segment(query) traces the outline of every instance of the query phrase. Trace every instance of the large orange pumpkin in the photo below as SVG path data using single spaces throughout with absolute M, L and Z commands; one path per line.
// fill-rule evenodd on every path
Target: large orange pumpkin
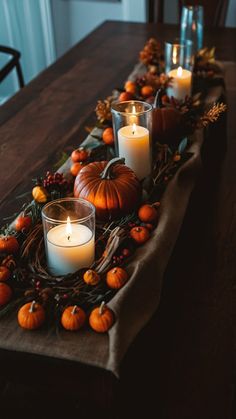
M 178 110 L 173 106 L 169 106 L 163 107 L 161 100 L 162 91 L 160 89 L 155 97 L 154 107 L 152 111 L 152 130 L 153 140 L 157 142 L 164 143 L 169 143 L 176 139 L 180 139 L 184 134 L 183 129 L 183 117 L 179 110 Z
M 141 186 L 133 171 L 123 164 L 125 160 L 116 158 L 110 161 L 94 162 L 87 165 L 80 171 L 75 180 L 74 187 L 74 196 L 83 198 L 94 204 L 96 208 L 96 216 L 100 219 L 105 220 L 117 218 L 133 211 L 139 204 L 141 197 Z

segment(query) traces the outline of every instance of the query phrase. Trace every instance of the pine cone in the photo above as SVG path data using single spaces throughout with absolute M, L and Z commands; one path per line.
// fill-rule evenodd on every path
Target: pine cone
M 99 121 L 102 123 L 105 121 L 109 121 L 112 119 L 111 108 L 112 97 L 109 97 L 103 101 L 99 100 L 95 109 L 96 114 Z

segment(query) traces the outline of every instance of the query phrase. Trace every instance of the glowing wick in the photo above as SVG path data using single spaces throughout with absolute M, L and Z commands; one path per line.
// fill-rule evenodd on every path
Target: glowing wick
M 136 125 L 134 122 L 132 125 L 132 132 L 133 136 L 135 134 L 137 127 L 136 129 Z
M 178 67 L 177 72 L 177 77 L 180 77 L 178 78 L 182 77 L 182 71 L 183 73 L 182 67 Z
M 66 232 L 68 240 L 69 242 L 70 238 L 71 234 L 72 234 L 72 229 L 69 215 L 67 218 Z

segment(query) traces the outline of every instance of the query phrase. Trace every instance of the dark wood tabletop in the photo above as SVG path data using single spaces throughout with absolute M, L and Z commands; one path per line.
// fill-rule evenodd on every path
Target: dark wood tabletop
M 215 131 L 216 144 L 212 146 L 211 156 L 216 156 L 212 171 L 206 155 L 205 166 L 191 199 L 181 232 L 166 273 L 160 308 L 150 323 L 137 338 L 124 359 L 119 385 L 105 386 L 104 394 L 116 404 L 109 417 L 140 417 L 141 413 L 146 417 L 169 419 L 199 418 L 204 419 L 228 419 L 233 417 L 234 375 L 233 314 L 233 295 L 235 298 L 236 200 L 236 190 L 235 186 L 236 124 L 234 113 L 236 106 L 236 51 L 234 43 L 236 29 L 205 29 L 204 45 L 215 46 L 218 60 L 233 62 L 226 65 L 226 80 L 228 111 L 227 116 L 227 150 L 226 155 L 224 148 L 226 133 L 221 145 L 219 137 Z M 70 151 L 87 136 L 84 127 L 93 121 L 92 115 L 98 99 L 102 99 L 109 95 L 114 87 L 122 86 L 138 59 L 138 54 L 147 40 L 153 35 L 163 42 L 178 36 L 178 27 L 171 25 L 112 22 L 106 22 L 57 61 L 0 108 L 0 143 L 1 163 L 0 168 L 1 218 L 20 208 L 21 200 L 15 198 L 32 188 L 31 179 L 47 169 L 60 158 L 62 151 Z M 15 389 L 8 396 L 5 381 L 0 382 L 0 389 L 3 401 L 16 398 L 16 390 L 21 395 L 25 392 L 37 402 L 37 396 L 28 389 L 23 390 L 18 376 Z M 101 390 L 101 380 L 93 381 L 93 393 L 84 395 L 87 402 L 83 411 L 86 418 L 86 408 L 92 398 L 100 405 L 96 392 L 98 382 Z M 76 402 L 73 408 L 80 410 L 80 405 Z M 101 377 L 101 371 L 97 371 L 97 377 Z M 13 381 L 13 372 L 8 381 Z M 49 393 L 51 381 L 47 388 Z

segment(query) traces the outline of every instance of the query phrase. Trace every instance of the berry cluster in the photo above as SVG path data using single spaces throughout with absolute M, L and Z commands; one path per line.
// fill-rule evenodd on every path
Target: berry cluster
M 45 178 L 42 180 L 42 184 L 45 189 L 50 193 L 54 192 L 58 193 L 59 197 L 64 195 L 70 191 L 71 186 L 70 182 L 63 177 L 65 176 L 61 173 L 55 172 L 57 173 L 52 173 L 48 171 L 46 174 Z

